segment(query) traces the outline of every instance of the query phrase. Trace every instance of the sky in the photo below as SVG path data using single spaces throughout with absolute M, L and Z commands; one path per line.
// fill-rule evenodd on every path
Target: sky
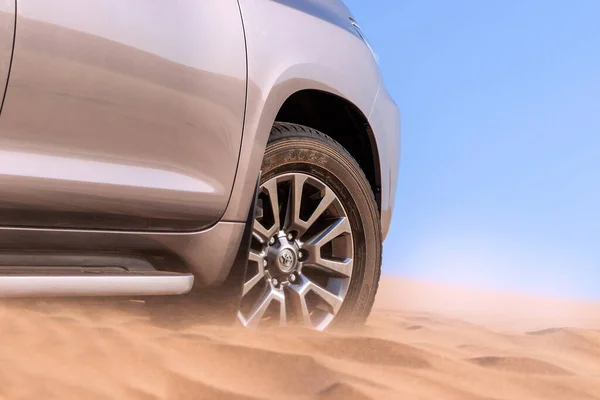
M 384 245 L 384 273 L 408 277 L 501 290 L 585 299 L 600 299 L 600 22 L 600 1 L 594 0 L 368 0 L 346 0 L 379 57 L 383 77 L 402 114 L 402 150 L 398 189 L 391 230 Z

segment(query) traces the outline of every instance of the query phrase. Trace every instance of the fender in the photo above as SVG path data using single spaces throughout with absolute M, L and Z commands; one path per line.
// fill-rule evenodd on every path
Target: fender
M 376 62 L 369 48 L 353 29 L 349 11 L 345 18 L 341 19 L 339 13 L 328 12 L 319 14 L 319 20 L 315 21 L 314 5 L 310 14 L 300 6 L 307 2 L 251 0 L 239 0 L 246 38 L 248 63 L 248 81 L 247 102 L 242 143 L 235 182 L 227 208 L 222 218 L 223 221 L 243 221 L 247 215 L 256 179 L 258 175 L 271 128 L 281 107 L 290 96 L 299 91 L 310 89 L 319 90 L 334 94 L 354 104 L 365 116 L 369 116 L 381 82 L 381 76 Z M 277 15 L 279 18 L 264 18 L 269 15 Z M 340 20 L 347 20 L 347 27 L 342 24 Z M 356 80 L 356 76 L 360 76 L 362 80 Z M 327 41 L 319 39 L 327 37 Z

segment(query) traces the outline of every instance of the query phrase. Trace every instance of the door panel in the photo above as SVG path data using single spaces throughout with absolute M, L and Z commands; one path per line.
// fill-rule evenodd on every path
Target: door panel
M 15 12 L 16 0 L 0 0 L 0 105 L 1 105 L 4 95 L 10 68 L 13 45 L 15 21 Z
M 17 34 L 10 81 L 0 123 L 0 225 L 137 230 L 195 230 L 216 222 L 224 211 L 232 188 L 240 146 L 246 94 L 246 54 L 240 13 L 236 0 L 53 0 L 19 0 L 17 11 Z

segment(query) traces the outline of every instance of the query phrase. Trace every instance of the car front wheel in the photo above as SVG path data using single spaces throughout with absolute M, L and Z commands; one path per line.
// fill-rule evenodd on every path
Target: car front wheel
M 371 186 L 357 163 L 343 147 L 329 137 L 315 130 L 299 125 L 287 123 L 275 123 L 265 154 L 246 276 L 238 319 L 244 326 L 255 327 L 260 325 L 297 323 L 319 330 L 344 323 L 354 325 L 364 323 L 371 310 L 379 281 L 381 266 L 382 240 L 379 215 Z

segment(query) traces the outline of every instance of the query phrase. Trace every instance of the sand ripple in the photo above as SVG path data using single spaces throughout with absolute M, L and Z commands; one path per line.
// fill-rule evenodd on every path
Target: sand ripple
M 250 332 L 238 328 L 208 325 L 187 314 L 180 324 L 172 324 L 173 314 L 163 317 L 149 311 L 142 302 L 86 300 L 82 301 L 25 301 L 0 303 L 0 398 L 19 399 L 349 399 L 600 399 L 600 331 L 589 328 L 548 327 L 537 329 L 523 329 L 506 326 L 502 329 L 468 318 L 434 310 L 399 309 L 381 301 L 365 328 L 352 332 L 315 333 L 299 329 L 273 329 Z M 185 308 L 173 312 L 186 313 Z

